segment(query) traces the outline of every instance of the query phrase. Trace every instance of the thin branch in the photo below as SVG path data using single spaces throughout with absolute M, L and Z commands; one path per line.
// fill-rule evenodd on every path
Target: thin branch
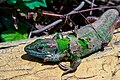
M 31 33 L 39 33 L 48 29 L 62 22 L 63 20 L 64 19 L 59 19 L 54 22 L 39 30 L 31 31 Z M 84 6 L 85 2 L 83 1 L 82 1 L 79 6 L 75 8 L 75 9 L 68 13 L 69 15 L 74 13 L 74 12 L 79 10 Z M 63 17 L 63 16 L 64 15 L 60 16 Z M 52 13 L 51 15 L 53 15 Z
M 63 16 L 59 14 L 49 13 L 47 11 L 43 11 L 42 14 L 50 16 L 58 17 L 62 17 Z
M 106 7 L 101 7 L 89 9 L 79 11 L 75 11 L 73 14 L 69 14 L 71 15 L 79 13 L 85 12 L 93 10 L 105 9 L 112 8 L 119 8 L 120 6 L 104 6 Z
M 120 6 L 109 6 L 96 8 L 89 9 L 78 11 L 79 10 L 84 6 L 84 2 L 85 1 L 81 2 L 81 4 L 76 8 L 69 13 L 64 15 L 59 15 L 59 17 L 64 17 L 69 16 L 75 14 L 89 11 L 94 10 L 103 9 L 112 8 L 116 8 L 120 7 Z M 30 33 L 38 33 L 48 29 L 49 28 L 54 26 L 62 22 L 63 20 L 64 19 L 61 19 L 57 20 L 54 22 L 48 25 L 42 29 L 33 31 Z M 57 14 L 53 14 L 51 15 L 55 15 Z M 49 13 L 48 13 L 49 15 L 51 14 Z M 81 5 L 82 5 L 82 6 L 81 7 Z
M 70 16 L 66 16 L 71 14 L 75 13 L 74 12 L 79 10 L 83 8 L 82 7 L 86 4 L 85 3 L 83 0 L 80 5 L 70 12 L 64 16 L 62 17 L 66 17 L 65 24 L 68 20 L 69 19 L 70 21 Z
M 93 8 L 94 5 L 93 5 L 95 1 L 96 0 L 92 0 L 91 9 Z M 92 15 L 92 10 L 90 11 L 90 15 Z
M 85 3 L 86 1 L 89 5 L 90 4 L 94 6 L 98 6 L 92 2 L 88 0 L 85 0 Z
M 57 24 L 61 23 L 61 22 L 64 20 L 61 19 L 57 20 L 54 22 L 41 29 L 39 30 L 32 31 L 31 33 L 38 33 L 48 29 L 56 25 Z
M 32 32 L 33 27 L 32 27 L 28 37 L 28 40 L 31 36 L 32 34 L 31 30 Z
M 82 0 L 81 4 L 72 11 L 68 13 L 68 15 L 72 14 L 76 11 L 80 10 L 82 7 L 83 9 L 83 7 L 85 4 L 84 0 L 83 2 Z
M 78 14 L 77 13 L 87 12 L 93 10 L 105 9 L 114 8 L 120 8 L 120 6 L 107 6 L 105 7 L 101 7 L 89 9 L 87 9 L 79 11 L 75 11 L 74 13 L 68 15 Z M 52 16 L 56 15 L 58 17 L 69 16 L 66 14 L 63 15 L 59 14 L 52 14 Z M 47 13 L 50 15 L 52 13 Z M 44 13 L 43 12 L 43 14 L 44 14 Z

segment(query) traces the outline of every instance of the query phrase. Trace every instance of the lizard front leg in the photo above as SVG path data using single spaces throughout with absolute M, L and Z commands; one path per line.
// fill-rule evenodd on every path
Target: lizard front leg
M 58 62 L 65 58 L 67 55 L 68 54 L 56 54 L 51 57 L 50 56 L 45 58 L 44 57 L 44 62 L 52 61 L 53 62 Z

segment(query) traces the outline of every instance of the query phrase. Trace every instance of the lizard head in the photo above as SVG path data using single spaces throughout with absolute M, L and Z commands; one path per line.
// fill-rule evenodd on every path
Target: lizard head
M 60 61 L 55 59 L 57 59 L 57 56 L 58 58 L 61 53 L 58 49 L 58 46 L 56 41 L 52 39 L 37 39 L 37 40 L 26 46 L 24 49 L 27 53 L 31 55 L 39 58 L 44 59 L 45 63 L 47 61 L 52 61 L 52 62 L 56 61 Z

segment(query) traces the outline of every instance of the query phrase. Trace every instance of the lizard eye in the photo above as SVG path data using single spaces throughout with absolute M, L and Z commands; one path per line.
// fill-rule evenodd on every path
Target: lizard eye
M 43 49 L 43 47 L 41 46 L 39 47 L 37 48 L 39 49 Z
M 43 48 L 44 47 L 40 46 L 36 48 L 38 50 L 36 51 L 41 51 Z

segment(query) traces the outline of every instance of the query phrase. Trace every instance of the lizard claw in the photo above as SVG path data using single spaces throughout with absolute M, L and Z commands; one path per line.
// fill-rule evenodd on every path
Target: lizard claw
M 61 64 L 60 62 L 59 67 L 63 70 L 68 70 L 70 67 L 64 64 Z
M 59 64 L 59 67 L 63 70 L 65 70 L 62 75 L 62 76 L 66 74 L 74 72 L 76 69 L 77 68 L 72 68 L 64 64 Z
M 69 70 L 63 71 L 65 72 L 61 75 L 64 76 L 66 74 L 74 72 L 76 69 L 72 68 L 67 69 Z

